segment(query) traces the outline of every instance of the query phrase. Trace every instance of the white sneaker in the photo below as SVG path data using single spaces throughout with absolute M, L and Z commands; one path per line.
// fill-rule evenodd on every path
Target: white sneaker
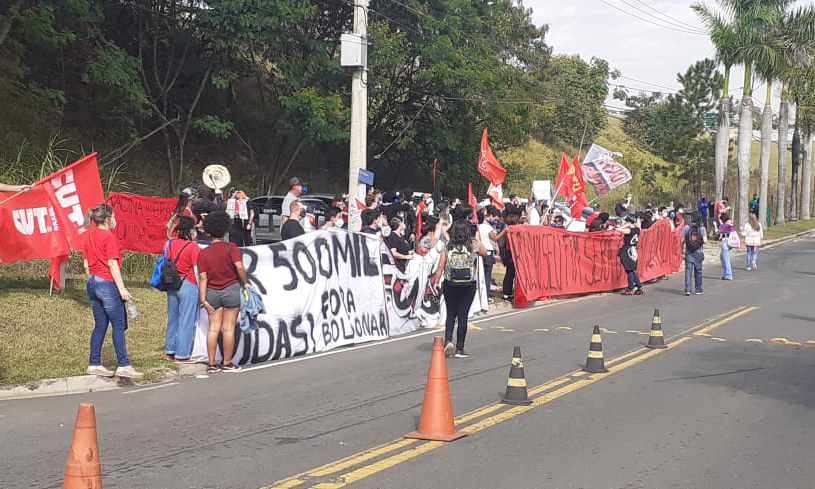
M 455 349 L 455 345 L 452 342 L 448 342 L 444 348 L 444 352 L 446 357 L 450 357 L 453 353 Z
M 144 377 L 144 373 L 138 372 L 130 365 L 124 367 L 118 367 L 115 372 L 115 376 L 134 379 L 140 379 Z
M 87 373 L 90 375 L 95 375 L 105 377 L 110 377 L 114 376 L 114 372 L 108 369 L 101 365 L 96 366 L 89 366 L 87 369 Z

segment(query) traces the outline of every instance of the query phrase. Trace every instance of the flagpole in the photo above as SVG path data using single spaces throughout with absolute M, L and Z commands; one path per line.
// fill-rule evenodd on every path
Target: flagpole
M 4 204 L 13 199 L 21 195 L 30 191 L 32 187 L 41 183 L 37 182 L 28 189 L 19 191 L 2 201 L 0 201 L 0 206 L 4 205 Z

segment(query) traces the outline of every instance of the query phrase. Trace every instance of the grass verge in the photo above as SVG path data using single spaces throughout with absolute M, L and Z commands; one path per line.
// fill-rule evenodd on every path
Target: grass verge
M 85 280 L 80 274 L 66 284 L 66 291 L 49 295 L 48 282 L 44 275 L 12 275 L 3 267 L 0 271 L 0 385 L 17 384 L 43 379 L 85 374 L 88 363 L 90 336 L 94 325 L 90 305 L 85 292 Z M 163 371 L 176 367 L 162 359 L 166 325 L 166 295 L 150 287 L 145 280 L 125 282 L 137 305 L 139 316 L 130 321 L 126 336 L 128 354 L 133 367 L 146 372 L 145 380 L 154 381 L 163 377 Z M 110 369 L 117 365 L 109 328 L 102 351 L 102 363 Z
M 765 230 L 764 236 L 765 240 L 783 238 L 798 233 L 815 229 L 815 219 L 808 220 L 788 221 L 784 226 L 773 226 Z

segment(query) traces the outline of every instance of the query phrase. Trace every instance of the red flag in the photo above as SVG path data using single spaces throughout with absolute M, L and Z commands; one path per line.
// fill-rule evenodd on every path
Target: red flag
M 493 186 L 495 185 L 490 185 L 488 192 L 493 201 L 494 206 L 499 209 L 503 210 L 505 207 L 503 200 L 503 194 L 501 185 Z
M 61 270 L 61 264 L 68 262 L 68 255 L 63 255 L 61 256 L 52 258 L 50 263 L 49 270 L 48 274 L 49 280 L 55 290 L 59 291 L 62 289 Z
M 416 244 L 418 249 L 418 244 L 421 238 L 422 229 L 423 221 L 423 213 L 426 211 L 427 207 L 426 203 L 422 200 L 417 207 L 417 221 L 416 240 Z
M 69 245 L 62 231 L 53 206 L 49 197 L 42 185 L 35 185 L 31 190 L 12 199 L 0 206 L 0 257 L 3 263 L 8 263 L 14 261 L 57 257 L 67 255 L 69 251 Z M 0 200 L 10 197 L 12 193 L 0 193 Z
M 468 204 L 475 210 L 477 206 L 476 205 L 476 201 L 474 196 L 472 183 L 469 183 L 468 188 Z
M 480 153 L 478 165 L 478 172 L 482 175 L 494 185 L 498 186 L 503 183 L 506 175 L 506 171 L 501 165 L 493 153 L 488 142 L 488 131 L 485 127 L 482 137 Z
M 562 154 L 561 162 L 557 179 L 556 184 L 557 193 L 568 198 L 577 193 L 584 193 L 586 188 L 583 176 L 582 167 L 577 157 L 574 158 L 572 162 L 569 162 L 565 154 Z
M 434 158 L 433 169 L 433 188 L 435 192 L 435 190 L 437 186 L 437 168 L 438 160 Z
M 73 249 L 81 251 L 84 245 L 84 220 L 87 210 L 101 203 L 105 202 L 100 180 L 96 156 L 97 154 L 93 153 L 38 182 L 50 198 L 61 230 Z

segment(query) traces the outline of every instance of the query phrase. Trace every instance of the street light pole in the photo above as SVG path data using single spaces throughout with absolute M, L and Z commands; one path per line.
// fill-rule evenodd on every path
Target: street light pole
M 367 56 L 363 56 L 362 66 L 357 66 L 353 74 L 352 87 L 351 110 L 350 145 L 348 196 L 350 209 L 356 204 L 355 199 L 365 200 L 365 185 L 359 183 L 359 169 L 366 169 L 367 147 L 367 60 Z M 367 10 L 370 0 L 354 0 L 354 35 L 362 45 L 364 50 L 367 43 Z M 349 224 L 350 231 L 359 231 L 362 223 L 358 220 L 352 220 Z

